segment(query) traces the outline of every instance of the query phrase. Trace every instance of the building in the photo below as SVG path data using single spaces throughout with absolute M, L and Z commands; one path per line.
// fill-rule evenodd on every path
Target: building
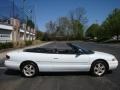
M 20 20 L 12 18 L 9 18 L 11 19 L 4 22 L 0 22 L 0 42 L 14 42 L 28 40 L 35 40 L 35 33 L 36 33 L 35 29 L 28 26 L 27 27 L 25 23 L 21 24 L 20 21 Z

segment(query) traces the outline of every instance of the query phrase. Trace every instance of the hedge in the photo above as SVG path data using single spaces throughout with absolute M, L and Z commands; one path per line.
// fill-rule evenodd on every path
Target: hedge
M 32 41 L 25 41 L 25 46 L 27 46 L 32 45 Z
M 7 42 L 9 43 L 0 43 L 0 51 L 2 49 L 13 48 L 13 43 L 11 42 Z

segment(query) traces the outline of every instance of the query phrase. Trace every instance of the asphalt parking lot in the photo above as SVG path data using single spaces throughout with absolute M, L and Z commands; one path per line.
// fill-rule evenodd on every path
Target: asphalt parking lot
M 37 76 L 33 78 L 27 78 L 21 77 L 20 72 L 18 71 L 11 70 L 7 70 L 4 66 L 4 62 L 3 64 L 4 59 L 2 60 L 0 60 L 0 90 L 120 90 L 120 65 L 118 67 L 115 71 L 111 72 L 110 72 L 106 74 L 102 77 L 95 77 L 91 76 L 88 72 L 64 73 L 41 73 Z M 83 47 L 93 50 L 105 52 L 110 53 L 115 55 L 119 61 L 120 64 L 120 46 L 119 45 L 115 46 L 117 45 L 102 44 L 98 44 L 90 42 L 79 42 L 75 41 L 71 43 L 75 43 L 80 45 Z M 68 48 L 66 44 L 65 44 L 66 42 L 54 42 L 52 43 L 41 47 L 58 48 Z

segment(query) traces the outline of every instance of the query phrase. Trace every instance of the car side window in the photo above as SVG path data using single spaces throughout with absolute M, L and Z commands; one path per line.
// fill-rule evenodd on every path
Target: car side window
M 58 54 L 74 54 L 76 53 L 72 50 L 58 50 Z

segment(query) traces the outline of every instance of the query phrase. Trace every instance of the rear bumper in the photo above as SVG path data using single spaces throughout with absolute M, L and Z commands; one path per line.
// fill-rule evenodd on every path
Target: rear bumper
M 117 68 L 119 63 L 116 59 L 116 61 L 110 61 L 109 64 L 109 70 L 113 70 Z
M 13 61 L 7 60 L 5 61 L 5 65 L 8 69 L 12 69 L 19 70 L 19 63 Z

